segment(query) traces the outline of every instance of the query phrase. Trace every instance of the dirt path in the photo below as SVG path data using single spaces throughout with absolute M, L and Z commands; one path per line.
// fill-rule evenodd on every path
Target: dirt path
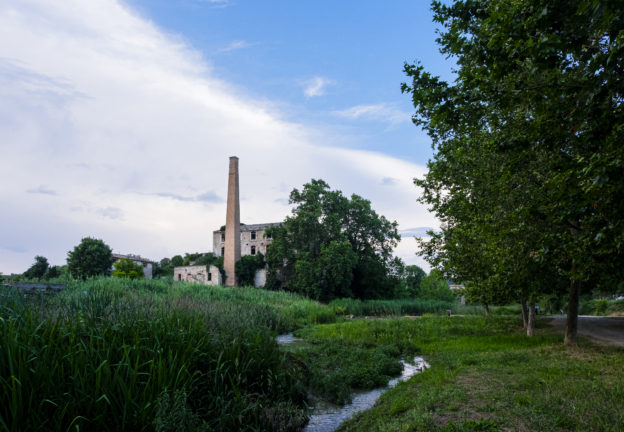
M 585 316 L 579 316 L 578 321 L 578 335 L 590 338 L 606 344 L 620 347 L 624 347 L 624 317 L 607 317 Z M 549 325 L 561 333 L 565 333 L 565 328 L 566 320 L 565 316 L 554 316 L 549 318 Z

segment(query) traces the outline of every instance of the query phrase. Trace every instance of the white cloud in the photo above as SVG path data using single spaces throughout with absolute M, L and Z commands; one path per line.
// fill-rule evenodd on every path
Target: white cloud
M 35 255 L 45 255 L 52 264 L 64 264 L 67 253 L 85 236 L 101 238 L 119 253 L 136 253 L 155 259 L 180 253 L 212 250 L 212 231 L 224 223 L 228 157 L 235 154 L 240 157 L 241 220 L 246 223 L 280 221 L 289 213 L 288 192 L 313 178 L 321 178 L 346 194 L 356 193 L 372 201 L 374 209 L 403 226 L 438 226 L 432 215 L 416 202 L 417 192 L 411 178 L 423 175 L 424 167 L 377 153 L 331 147 L 332 137 L 304 125 L 285 122 L 261 102 L 253 100 L 240 89 L 211 76 L 211 67 L 195 50 L 164 33 L 117 0 L 103 0 L 50 2 L 41 0 L 0 3 L 0 149 L 3 161 L 0 177 L 0 272 L 25 272 Z M 416 244 L 403 241 L 399 250 L 400 255 L 413 260 Z M 328 81 L 322 78 L 314 93 L 321 92 Z M 391 174 L 393 182 L 384 181 Z
M 257 43 L 250 43 L 243 40 L 236 40 L 238 41 L 233 41 L 226 46 L 222 48 L 217 50 L 217 53 L 223 53 L 237 50 L 246 48 L 252 46 L 257 45 Z
M 411 121 L 411 115 L 409 112 L 405 112 L 391 105 L 383 103 L 378 104 L 358 105 L 342 110 L 333 111 L 333 114 L 339 117 L 350 119 L 355 119 L 374 120 L 386 122 L 394 124 Z
M 313 78 L 304 82 L 304 95 L 308 98 L 314 97 L 321 96 L 325 94 L 325 90 L 328 85 L 334 84 L 334 81 L 320 76 L 317 76 Z

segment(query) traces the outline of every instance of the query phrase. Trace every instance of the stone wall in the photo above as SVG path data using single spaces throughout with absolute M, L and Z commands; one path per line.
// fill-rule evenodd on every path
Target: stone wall
M 220 271 L 215 265 L 211 265 L 208 271 L 204 265 L 197 266 L 182 266 L 174 268 L 173 281 L 181 281 L 205 284 L 206 285 L 222 285 L 222 280 Z

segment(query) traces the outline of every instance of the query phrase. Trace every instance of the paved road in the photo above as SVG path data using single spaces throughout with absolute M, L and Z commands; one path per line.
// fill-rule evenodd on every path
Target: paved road
M 578 320 L 578 334 L 610 345 L 624 347 L 624 317 L 607 317 L 585 316 L 579 316 Z M 565 316 L 552 316 L 549 324 L 558 331 L 564 332 L 566 320 Z

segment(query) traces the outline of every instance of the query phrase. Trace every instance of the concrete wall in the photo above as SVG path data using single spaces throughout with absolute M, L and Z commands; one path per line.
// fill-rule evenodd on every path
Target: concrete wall
M 198 283 L 209 285 L 222 285 L 221 273 L 217 267 L 213 265 L 210 266 L 208 272 L 203 264 L 198 266 L 187 266 L 175 267 L 173 277 L 174 281 L 182 281 Z

